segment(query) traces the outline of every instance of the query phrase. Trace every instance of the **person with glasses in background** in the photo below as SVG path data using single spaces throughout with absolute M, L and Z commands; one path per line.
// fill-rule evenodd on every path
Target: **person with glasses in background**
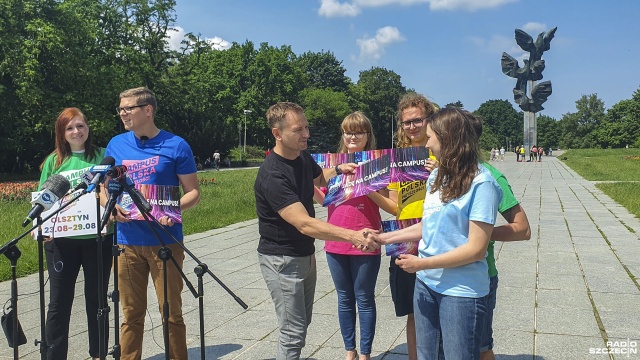
M 156 126 L 154 119 L 157 108 L 157 102 L 154 93 L 145 86 L 126 90 L 120 94 L 120 105 L 116 110 L 128 132 L 113 137 L 107 146 L 106 155 L 113 157 L 118 165 L 125 165 L 136 186 L 146 184 L 182 187 L 183 193 L 179 201 L 181 212 L 199 204 L 200 193 L 196 171 L 196 166 L 191 148 L 185 140 Z M 115 218 L 119 223 L 117 227 L 117 239 L 124 249 L 124 253 L 118 257 L 118 275 L 120 295 L 124 318 L 121 329 L 121 360 L 141 359 L 145 316 L 147 308 L 147 291 L 149 274 L 154 282 L 158 304 L 164 304 L 163 263 L 157 254 L 162 245 L 149 229 L 149 225 L 145 221 L 128 219 L 128 212 L 118 205 Z M 187 359 L 186 328 L 182 314 L 182 298 L 183 282 L 178 270 L 174 265 L 166 263 L 169 311 L 169 345 L 171 359 Z M 182 267 L 185 251 L 156 224 L 152 225 L 170 250 L 178 265 Z M 183 228 L 181 222 L 175 222 L 166 215 L 158 219 L 161 224 L 178 241 L 183 241 Z
M 397 146 L 401 148 L 425 146 L 427 142 L 426 131 L 427 118 L 434 114 L 439 109 L 423 95 L 411 92 L 403 96 L 398 105 L 398 113 Z M 388 198 L 378 193 L 368 194 L 384 211 L 396 216 L 396 220 L 404 220 L 422 218 L 423 202 L 426 195 L 426 181 L 392 182 L 388 187 Z M 413 305 L 413 299 L 416 273 L 409 273 L 401 269 L 396 263 L 397 257 L 390 257 L 389 280 L 392 297 L 395 307 L 396 316 L 400 317 L 407 316 L 407 323 L 406 330 L 408 355 L 410 360 L 417 360 L 416 336 Z M 429 171 L 437 165 L 437 160 L 429 159 L 426 166 Z
M 371 252 L 363 252 L 349 243 L 326 241 L 325 248 L 328 266 L 335 286 L 338 298 L 338 318 L 346 352 L 346 360 L 370 360 L 375 332 L 376 316 L 375 287 L 381 261 L 379 248 Z M 338 205 L 328 205 L 328 223 L 352 230 L 381 229 L 381 217 L 378 205 L 369 196 L 360 196 L 348 200 Z M 357 111 L 346 116 L 341 124 L 342 136 L 337 153 L 351 153 L 376 149 L 376 141 L 370 120 L 361 112 Z M 360 318 L 360 357 L 356 348 L 356 317 Z M 316 191 L 314 198 L 321 205 L 324 201 L 324 192 Z

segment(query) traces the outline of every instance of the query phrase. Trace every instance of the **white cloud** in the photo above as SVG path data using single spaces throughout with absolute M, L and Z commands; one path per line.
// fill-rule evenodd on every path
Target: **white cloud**
M 176 26 L 172 29 L 168 29 L 168 38 L 167 40 L 169 49 L 175 51 L 179 51 L 181 46 L 181 42 L 186 34 L 185 30 L 182 27 Z
M 168 37 L 167 41 L 169 50 L 180 51 L 183 44 L 181 43 L 185 38 L 186 32 L 181 26 L 176 26 L 168 31 Z M 227 41 L 217 36 L 211 38 L 205 38 L 204 40 L 212 49 L 217 50 L 225 50 L 230 48 L 231 44 Z
M 356 5 L 352 3 L 341 3 L 337 0 L 321 0 L 321 5 L 318 11 L 319 16 L 334 17 L 349 16 L 353 17 L 358 15 L 360 12 L 360 8 Z
M 216 36 L 212 38 L 205 38 L 205 42 L 206 42 L 215 50 L 226 50 L 230 48 L 231 47 L 231 43 L 217 36 Z
M 423 4 L 428 4 L 431 11 L 448 10 L 463 10 L 472 11 L 498 7 L 510 3 L 518 1 L 519 0 L 353 0 L 340 2 L 340 0 L 320 0 L 321 5 L 318 11 L 319 16 L 333 17 L 348 16 L 354 17 L 358 15 L 364 8 L 390 6 L 409 6 Z
M 547 24 L 534 22 L 529 22 L 527 23 L 521 27 L 521 30 L 525 31 L 533 37 L 535 38 L 539 33 L 544 32 L 547 30 Z
M 429 3 L 430 10 L 434 11 L 441 10 L 462 10 L 473 11 L 483 9 L 495 8 L 506 4 L 518 1 L 519 0 L 427 0 Z
M 364 37 L 357 40 L 357 44 L 361 52 L 355 60 L 360 61 L 372 60 L 375 61 L 380 59 L 385 52 L 386 47 L 394 43 L 401 42 L 405 40 L 405 39 L 397 28 L 389 26 L 387 26 L 377 30 L 376 35 L 370 38 Z

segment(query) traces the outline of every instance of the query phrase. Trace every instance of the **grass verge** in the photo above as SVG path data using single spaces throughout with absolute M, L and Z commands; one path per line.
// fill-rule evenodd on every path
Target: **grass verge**
M 595 186 L 624 207 L 631 213 L 640 218 L 640 149 L 579 149 L 567 151 L 559 157 L 566 164 L 584 178 L 591 181 L 608 181 L 605 183 L 599 183 Z

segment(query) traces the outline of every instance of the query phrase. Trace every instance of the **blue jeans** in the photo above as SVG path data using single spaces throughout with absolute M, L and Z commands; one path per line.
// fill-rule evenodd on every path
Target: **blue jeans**
M 328 266 L 338 295 L 338 316 L 342 335 L 346 350 L 356 350 L 355 336 L 356 322 L 356 303 L 357 303 L 360 325 L 360 353 L 364 355 L 370 355 L 375 332 L 376 320 L 375 286 L 381 262 L 380 256 L 364 255 L 345 255 L 326 253 Z
M 479 298 L 468 298 L 443 295 L 432 290 L 420 280 L 416 279 L 414 298 L 414 312 L 417 340 L 418 360 L 478 360 L 480 356 L 480 344 L 486 310 L 485 297 Z
M 483 352 L 493 349 L 493 333 L 492 329 L 493 315 L 496 304 L 498 281 L 498 275 L 490 277 L 490 287 L 489 294 L 485 298 L 487 310 L 487 315 L 486 313 L 483 329 L 481 340 L 481 346 L 480 351 Z
M 278 339 L 278 346 L 276 360 L 298 360 L 305 343 L 308 326 L 311 322 L 317 276 L 315 255 L 296 257 L 280 255 L 267 255 L 258 253 L 261 271 L 274 303 L 280 332 Z

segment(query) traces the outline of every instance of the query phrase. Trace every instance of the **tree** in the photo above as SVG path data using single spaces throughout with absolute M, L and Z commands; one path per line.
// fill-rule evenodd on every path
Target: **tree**
M 515 110 L 509 101 L 505 100 L 490 100 L 481 104 L 474 114 L 480 116 L 483 120 L 483 133 L 488 128 L 497 138 L 500 145 L 507 146 L 507 137 L 512 144 L 520 144 L 523 140 L 523 117 L 522 113 Z
M 559 143 L 560 135 L 560 127 L 557 121 L 549 116 L 543 115 L 538 115 L 537 118 L 537 145 L 541 146 L 545 149 L 548 149 L 550 147 L 557 147 Z
M 445 108 L 452 108 L 463 109 L 464 107 L 463 103 L 459 100 L 454 103 L 449 103 L 445 105 Z
M 562 131 L 561 146 L 569 148 L 588 148 L 597 147 L 598 143 L 594 133 L 594 131 L 603 120 L 605 116 L 604 102 L 596 96 L 597 94 L 583 95 L 580 99 L 576 101 L 576 106 L 577 112 L 564 114 L 560 121 Z
M 378 144 L 378 148 L 392 148 L 391 134 L 395 131 L 397 118 L 395 119 L 397 104 L 402 95 L 406 94 L 407 90 L 402 84 L 400 76 L 393 71 L 378 67 L 374 67 L 369 70 L 360 72 L 359 80 L 353 90 L 353 97 L 357 100 L 364 104 L 366 108 L 361 109 L 371 120 Z
M 300 98 L 300 104 L 304 107 L 306 116 L 309 122 L 311 136 L 309 140 L 309 150 L 313 152 L 335 152 L 341 136 L 340 126 L 343 119 L 347 115 L 352 112 L 347 95 L 343 92 L 338 92 L 327 89 L 316 89 L 310 88 L 302 91 Z
M 323 51 L 318 53 L 306 52 L 299 56 L 295 62 L 304 74 L 306 87 L 322 89 L 328 89 L 339 92 L 347 92 L 352 81 L 345 75 L 346 70 L 342 64 L 342 61 L 339 61 L 332 52 L 327 52 Z

